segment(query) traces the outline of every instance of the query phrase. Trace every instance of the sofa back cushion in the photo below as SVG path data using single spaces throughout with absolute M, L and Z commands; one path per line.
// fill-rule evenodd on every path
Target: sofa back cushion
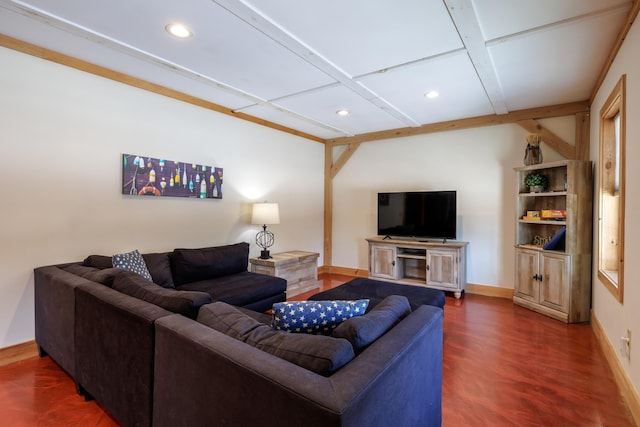
M 151 276 L 154 283 L 166 288 L 175 288 L 173 281 L 169 257 L 169 253 L 164 252 L 162 253 L 154 253 L 142 254 L 142 257 Z M 84 259 L 82 266 L 91 267 L 99 269 L 108 269 L 113 268 L 113 261 L 111 256 L 97 255 L 90 255 Z
M 96 268 L 100 269 L 113 268 L 113 262 L 111 256 L 97 255 L 88 255 L 84 260 L 82 264 L 83 266 Z
M 111 287 L 116 276 L 121 270 L 113 267 L 100 269 L 98 268 L 89 267 L 79 264 L 70 264 L 60 268 L 63 270 L 89 280 Z
M 162 287 L 167 288 L 175 288 L 172 276 L 172 273 L 170 264 L 169 253 L 165 252 L 161 253 L 155 253 L 141 254 L 144 260 L 150 274 L 151 274 L 153 282 Z
M 347 340 L 320 335 L 297 334 L 275 330 L 268 325 L 260 322 L 236 309 L 232 306 L 222 302 L 216 302 L 202 307 L 197 317 L 197 321 L 225 334 L 235 338 L 266 352 L 286 360 L 321 375 L 328 376 L 335 372 L 354 358 L 355 354 L 352 346 Z
M 176 286 L 188 283 L 212 279 L 241 272 L 247 271 L 249 252 L 249 244 L 244 242 L 235 244 L 222 246 L 194 249 L 184 249 L 180 248 L 176 249 L 170 254 L 171 268 L 173 275 L 173 280 Z
M 138 274 L 130 271 L 122 270 L 116 276 L 112 284 L 113 289 L 136 298 L 146 301 L 172 312 L 181 314 L 191 318 L 195 319 L 201 306 L 212 302 L 211 296 L 207 293 L 194 291 L 180 291 L 164 288 L 145 279 Z
M 395 295 L 390 295 L 384 299 L 370 311 L 365 315 L 351 318 L 338 325 L 333 331 L 334 337 L 347 339 L 353 346 L 356 353 L 360 352 L 392 328 L 412 311 L 408 300 L 405 296 Z

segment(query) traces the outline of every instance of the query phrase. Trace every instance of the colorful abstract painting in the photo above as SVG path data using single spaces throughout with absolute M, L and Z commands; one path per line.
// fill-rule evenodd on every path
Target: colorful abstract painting
M 223 169 L 218 167 L 160 159 L 131 154 L 123 154 L 122 161 L 122 193 L 126 195 L 170 197 L 183 197 L 209 199 L 222 199 Z

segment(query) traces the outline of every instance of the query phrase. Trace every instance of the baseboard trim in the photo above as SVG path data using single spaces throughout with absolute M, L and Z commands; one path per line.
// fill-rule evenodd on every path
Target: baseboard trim
M 37 345 L 35 341 L 31 341 L 19 344 L 18 344 L 4 348 L 0 348 L 0 366 L 3 366 L 20 361 L 37 356 L 38 354 L 38 350 Z
M 594 312 L 591 310 L 591 324 L 593 332 L 603 351 L 606 359 L 613 373 L 615 382 L 617 383 L 620 393 L 626 402 L 628 406 L 636 424 L 640 426 L 640 397 L 635 389 L 617 356 L 616 351 L 606 335 L 602 326 Z
M 509 299 L 512 299 L 514 294 L 514 288 L 509 288 L 499 287 L 483 285 L 467 283 L 466 288 L 466 292 L 473 294 Z

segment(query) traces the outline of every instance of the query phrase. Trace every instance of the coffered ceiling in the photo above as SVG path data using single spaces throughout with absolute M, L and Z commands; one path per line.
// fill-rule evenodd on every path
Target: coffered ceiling
M 633 4 L 631 0 L 197 0 L 0 0 L 0 34 L 27 42 L 220 105 L 225 108 L 320 138 L 329 139 L 492 114 L 503 114 L 517 110 L 588 100 Z M 188 39 L 178 39 L 165 32 L 165 25 L 175 22 L 184 23 L 193 33 Z M 440 94 L 432 100 L 424 95 L 432 89 Z M 341 108 L 350 111 L 346 116 L 336 114 Z

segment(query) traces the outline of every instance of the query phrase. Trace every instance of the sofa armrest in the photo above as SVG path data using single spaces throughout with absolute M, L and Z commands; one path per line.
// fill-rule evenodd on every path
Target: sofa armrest
M 222 425 L 261 425 L 267 420 L 277 420 L 280 426 L 297 426 L 441 425 L 442 339 L 442 309 L 425 306 L 416 310 L 331 377 L 324 377 L 271 355 L 181 316 L 168 316 L 156 321 L 156 348 L 153 422 L 155 426 Z
M 440 426 L 442 422 L 442 368 L 443 346 L 443 310 L 439 307 L 423 305 L 419 307 L 392 329 L 373 343 L 354 360 L 359 363 L 350 363 L 330 377 L 338 400 L 344 409 L 342 420 L 344 425 L 355 426 L 389 425 L 400 426 Z
M 75 329 L 77 382 L 85 397 L 93 397 L 122 425 L 148 426 L 151 424 L 155 335 L 154 323 L 157 319 L 173 313 L 155 305 L 124 294 L 107 287 L 93 287 L 81 285 L 76 288 L 76 325 Z
M 105 287 L 102 285 L 63 270 L 57 266 L 45 266 L 34 269 L 35 337 L 41 356 L 47 354 L 74 379 L 76 375 L 75 362 L 75 340 L 74 336 L 75 320 L 75 288 L 80 285 Z

